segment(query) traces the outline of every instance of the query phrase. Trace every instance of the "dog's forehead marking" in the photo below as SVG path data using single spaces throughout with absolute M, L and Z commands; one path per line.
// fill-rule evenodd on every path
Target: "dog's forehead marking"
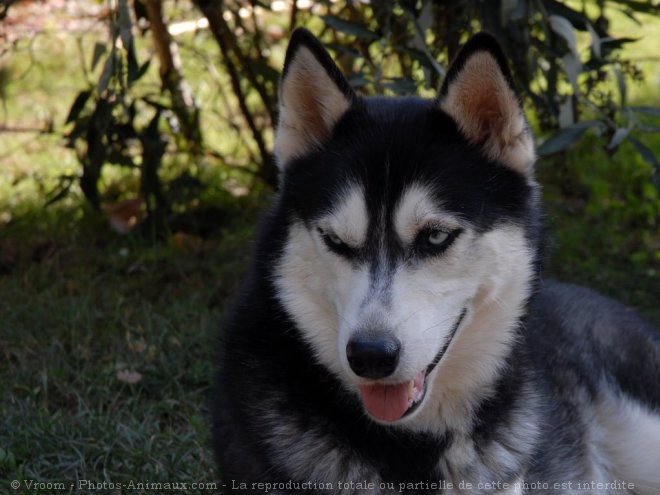
M 319 223 L 321 227 L 329 229 L 343 241 L 349 245 L 356 247 L 363 245 L 366 241 L 369 224 L 369 218 L 363 190 L 359 185 L 353 185 L 343 191 L 340 195 L 336 205 L 329 214 L 322 217 Z
M 439 226 L 443 226 L 448 229 L 452 229 L 460 227 L 460 222 L 453 216 L 442 210 L 442 205 L 435 200 L 430 189 L 420 184 L 413 184 L 404 190 L 395 207 L 393 218 L 393 225 L 396 233 L 405 244 L 412 242 L 420 229 L 430 224 L 435 224 Z

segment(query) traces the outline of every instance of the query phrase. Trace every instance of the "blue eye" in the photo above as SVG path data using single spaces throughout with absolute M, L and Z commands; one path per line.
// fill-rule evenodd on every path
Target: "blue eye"
M 428 239 L 429 244 L 437 246 L 441 245 L 449 238 L 450 234 L 441 230 L 433 229 L 428 234 L 427 241 Z
M 437 256 L 443 253 L 461 233 L 463 229 L 458 229 L 447 231 L 433 227 L 428 227 L 418 233 L 413 249 L 416 254 L 420 256 Z

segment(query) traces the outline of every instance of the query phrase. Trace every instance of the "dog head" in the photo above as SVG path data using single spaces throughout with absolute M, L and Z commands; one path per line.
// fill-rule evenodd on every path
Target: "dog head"
M 483 385 L 509 349 L 532 286 L 536 257 L 537 189 L 532 177 L 534 157 L 533 143 L 502 52 L 494 38 L 482 33 L 469 41 L 451 67 L 437 99 L 358 97 L 320 43 L 306 30 L 296 30 L 288 47 L 280 92 L 280 118 L 276 139 L 276 153 L 281 173 L 279 207 L 289 229 L 273 275 L 279 299 L 315 353 L 316 359 L 359 395 L 366 412 L 378 422 L 414 425 L 433 415 L 441 400 Z

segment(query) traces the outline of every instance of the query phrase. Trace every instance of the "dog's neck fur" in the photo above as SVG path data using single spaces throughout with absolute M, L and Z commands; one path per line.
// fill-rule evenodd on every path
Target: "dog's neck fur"
M 484 303 L 486 296 L 480 294 L 475 304 L 482 304 L 469 314 L 438 368 L 437 373 L 432 383 L 428 402 L 415 420 L 414 429 L 442 434 L 448 431 L 469 433 L 477 420 L 477 412 L 483 401 L 490 399 L 497 383 L 504 377 L 513 379 L 507 367 L 511 356 L 515 351 L 522 339 L 522 324 L 524 301 L 513 315 L 508 308 L 499 307 L 497 302 Z M 488 338 L 488 334 L 499 336 L 493 347 L 493 340 Z
M 522 461 L 531 459 L 539 444 L 541 425 L 538 410 L 543 399 L 538 392 L 534 377 L 521 371 L 527 361 L 525 327 L 527 314 L 539 281 L 539 260 L 540 246 L 527 246 L 534 255 L 528 257 L 530 264 L 516 267 L 523 273 L 498 284 L 496 275 L 491 285 L 482 287 L 473 300 L 465 320 L 435 372 L 426 405 L 408 426 L 417 431 L 425 431 L 450 440 L 440 462 L 443 472 L 458 482 L 462 479 L 480 479 L 486 482 L 508 472 L 516 472 Z M 512 435 L 517 436 L 515 444 L 500 443 L 499 439 Z M 505 430 L 508 435 L 498 435 Z
M 524 373 L 524 364 L 527 360 L 524 327 L 526 301 L 521 301 L 520 316 L 512 318 L 511 313 L 494 303 L 484 305 L 475 311 L 462 330 L 462 335 L 435 378 L 432 392 L 416 426 L 431 432 L 439 438 L 448 438 L 447 447 L 440 456 L 439 465 L 446 478 L 457 486 L 461 480 L 470 479 L 485 483 L 495 479 L 501 479 L 507 473 L 518 472 L 532 460 L 541 440 L 541 416 L 539 412 L 543 399 L 538 392 L 534 377 Z M 484 351 L 490 345 L 484 335 L 490 332 L 506 336 L 506 340 L 501 342 L 479 360 L 479 352 L 474 346 Z M 506 479 L 510 484 L 516 480 Z

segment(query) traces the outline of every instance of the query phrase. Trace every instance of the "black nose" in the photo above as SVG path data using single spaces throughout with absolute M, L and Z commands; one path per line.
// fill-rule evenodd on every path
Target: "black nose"
M 401 345 L 397 338 L 392 337 L 380 334 L 381 335 L 358 334 L 349 341 L 346 348 L 347 359 L 352 370 L 360 377 L 375 379 L 387 377 L 394 372 L 398 364 Z

